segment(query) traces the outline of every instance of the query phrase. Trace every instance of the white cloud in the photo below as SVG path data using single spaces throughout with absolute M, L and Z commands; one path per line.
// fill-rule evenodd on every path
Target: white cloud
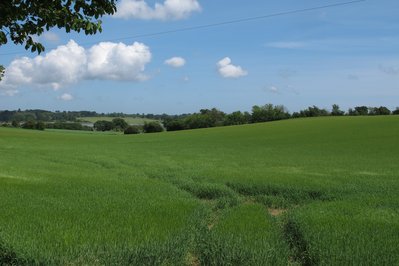
M 249 73 L 245 70 L 241 68 L 243 67 L 239 66 L 236 66 L 232 64 L 231 63 L 231 59 L 228 57 L 224 57 L 226 58 L 221 59 L 217 64 L 219 74 L 223 77 L 226 78 L 236 78 L 247 75 Z
M 281 94 L 282 92 L 280 88 L 276 86 L 272 85 L 273 86 L 266 86 L 262 88 L 262 92 L 263 91 L 267 93 L 277 94 Z
M 143 72 L 145 69 L 145 65 L 151 61 L 151 54 L 149 48 L 143 44 L 135 42 L 133 45 L 127 45 L 120 43 L 103 42 L 90 48 L 87 53 L 88 62 L 87 64 L 88 78 L 91 79 L 114 80 L 139 81 L 149 79 Z
M 68 93 L 65 93 L 63 94 L 57 98 L 64 101 L 70 101 L 74 99 L 74 97 L 72 95 Z
M 166 0 L 162 3 L 155 3 L 154 7 L 149 6 L 146 1 L 142 0 L 121 0 L 117 7 L 117 12 L 114 16 L 118 18 L 123 18 L 127 19 L 132 18 L 150 20 L 150 19 L 165 20 L 177 20 L 187 18 L 192 13 L 201 11 L 201 7 L 197 0 Z
M 52 87 L 52 89 L 57 90 L 64 86 L 84 80 L 90 80 L 94 79 L 105 80 L 117 80 L 140 81 L 147 78 L 143 73 L 146 64 L 150 62 L 151 58 L 151 53 L 148 47 L 141 43 L 136 42 L 131 45 L 126 45 L 122 43 L 116 43 L 104 42 L 93 46 L 87 50 L 72 40 L 65 45 L 62 45 L 42 56 L 37 56 L 33 58 L 24 57 L 13 60 L 7 68 L 4 77 L 0 82 L 0 90 L 5 94 L 11 95 L 16 93 L 18 87 L 25 86 Z
M 62 84 L 74 83 L 82 78 L 85 72 L 86 58 L 85 49 L 77 44 L 73 41 L 71 41 L 66 45 L 60 46 L 56 49 L 51 51 L 44 56 L 37 56 L 33 58 L 24 57 L 13 60 L 7 68 L 4 78 L 0 83 L 0 89 L 9 87 L 16 88 L 22 85 L 27 85 L 50 86 L 56 90 L 60 88 Z
M 180 57 L 173 57 L 169 59 L 164 62 L 167 65 L 177 68 L 184 66 L 186 62 L 184 58 Z
M 270 88 L 269 86 L 269 91 L 273 93 L 278 94 L 279 93 L 279 89 L 277 87 L 273 86 L 271 86 Z

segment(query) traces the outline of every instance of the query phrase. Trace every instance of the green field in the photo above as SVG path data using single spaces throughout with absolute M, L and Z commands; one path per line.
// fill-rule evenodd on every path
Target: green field
M 122 117 L 128 124 L 133 125 L 142 125 L 146 122 L 156 121 L 156 120 L 144 118 L 134 117 Z M 98 116 L 100 117 L 81 117 L 80 116 L 79 121 L 84 122 L 94 123 L 97 121 L 103 120 L 107 121 L 111 121 L 116 118 L 114 117 L 104 117 Z
M 35 131 L 0 127 L 0 265 L 305 265 L 399 265 L 399 116 L 381 117 L 337 117 L 298 119 L 248 125 L 161 133 L 133 135 L 82 134 L 77 132 Z

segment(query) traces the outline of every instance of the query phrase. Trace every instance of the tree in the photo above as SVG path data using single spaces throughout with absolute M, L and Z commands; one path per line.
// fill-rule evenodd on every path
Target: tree
M 35 126 L 35 129 L 40 130 L 44 130 L 45 129 L 45 125 L 42 121 L 38 121 Z
M 397 108 L 392 112 L 392 114 L 397 115 L 399 115 L 399 107 L 395 107 Z
M 355 110 L 355 115 L 360 115 L 365 116 L 363 115 L 368 115 L 368 112 L 369 110 L 367 106 L 358 106 L 354 108 Z
M 308 108 L 299 112 L 299 117 L 312 117 L 327 116 L 329 115 L 328 111 L 324 109 L 320 109 L 320 108 L 314 105 L 312 107 L 308 107 Z M 294 117 L 297 117 L 297 115 L 296 113 Z
M 0 46 L 7 43 L 9 40 L 16 44 L 25 45 L 25 49 L 40 53 L 45 50 L 44 46 L 40 43 L 35 41 L 32 37 L 34 34 L 40 36 L 43 32 L 55 27 L 64 28 L 66 32 L 74 31 L 78 32 L 83 31 L 87 35 L 95 34 L 102 31 L 100 17 L 107 14 L 114 14 L 116 10 L 116 0 L 32 0 L 28 1 L 24 0 L 2 0 L 0 3 Z M 0 81 L 4 73 L 4 67 L 0 65 Z
M 186 128 L 184 121 L 181 119 L 167 119 L 163 121 L 163 123 L 167 131 L 175 131 L 187 129 Z
M 344 115 L 344 111 L 341 111 L 338 105 L 337 104 L 333 104 L 332 107 L 331 115 L 334 116 L 340 116 Z
M 97 131 L 110 131 L 114 129 L 114 125 L 111 121 L 99 120 L 100 121 L 96 121 L 93 126 Z
M 239 125 L 248 123 L 248 121 L 244 114 L 240 111 L 236 111 L 229 114 L 227 114 L 226 117 L 225 121 L 225 125 Z
M 40 52 L 44 51 L 43 45 L 33 40 L 32 35 L 41 35 L 45 30 L 49 30 L 54 27 L 64 28 L 66 32 L 74 31 L 78 32 L 83 31 L 86 35 L 90 34 L 94 34 L 102 30 L 100 17 L 107 14 L 113 14 L 116 10 L 116 0 L 32 0 L 28 1 L 24 0 L 17 0 L 9 1 L 0 1 L 0 45 L 5 44 L 10 40 L 16 44 L 24 44 L 26 49 L 31 49 L 32 52 Z
M 13 128 L 14 127 L 16 128 L 19 127 L 19 122 L 18 122 L 15 120 L 13 120 L 11 124 Z
M 184 121 L 185 127 L 188 129 L 207 128 L 212 126 L 212 124 L 210 120 L 208 115 L 199 113 L 195 113 L 185 118 Z
M 127 122 L 124 119 L 120 118 L 114 118 L 112 121 L 113 125 L 114 123 L 114 128 L 120 131 L 124 131 L 129 126 Z
M 36 123 L 33 121 L 29 121 L 25 122 L 22 126 L 22 128 L 27 129 L 35 129 L 36 127 Z
M 224 124 L 225 114 L 225 113 L 215 108 L 210 109 L 212 110 L 206 109 L 202 109 L 200 110 L 200 114 L 203 118 L 206 121 L 207 125 L 206 127 L 210 127 L 221 126 Z
M 390 115 L 391 113 L 391 112 L 387 107 L 381 106 L 379 107 L 370 107 L 369 110 L 369 115 Z
M 256 123 L 261 122 L 273 121 L 277 120 L 286 119 L 290 117 L 290 115 L 286 110 L 286 108 L 282 105 L 278 105 L 274 106 L 273 104 L 267 104 L 265 105 L 260 107 L 256 105 L 252 107 L 252 122 Z
M 0 82 L 2 78 L 3 78 L 5 69 L 4 68 L 1 64 L 0 67 Z
M 143 129 L 144 133 L 149 133 L 162 132 L 164 130 L 162 126 L 159 122 L 155 121 L 153 122 L 148 122 L 150 123 L 145 122 Z
M 140 132 L 140 130 L 138 126 L 129 126 L 124 130 L 124 134 L 139 134 Z

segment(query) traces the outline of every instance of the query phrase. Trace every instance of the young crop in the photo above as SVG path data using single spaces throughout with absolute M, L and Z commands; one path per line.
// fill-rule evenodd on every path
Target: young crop
M 332 117 L 288 120 L 269 123 L 130 136 L 97 132 L 80 132 L 23 130 L 18 128 L 0 128 L 0 265 L 288 265 L 398 265 L 399 200 L 397 194 L 399 190 L 399 116 L 375 117 Z

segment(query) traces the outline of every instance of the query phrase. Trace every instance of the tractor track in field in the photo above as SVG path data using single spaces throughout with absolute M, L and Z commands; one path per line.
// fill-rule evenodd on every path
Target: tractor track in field
M 281 207 L 273 205 L 269 206 L 264 202 L 255 196 L 258 192 L 254 193 L 253 195 L 249 192 L 231 184 L 215 184 L 202 182 L 198 182 L 188 178 L 180 181 L 172 180 L 168 180 L 168 178 L 160 178 L 152 176 L 154 178 L 165 182 L 172 185 L 182 191 L 187 192 L 202 203 L 209 211 L 208 216 L 203 218 L 206 223 L 206 234 L 212 231 L 225 211 L 233 207 L 244 204 L 261 204 L 265 206 L 265 212 L 274 218 L 275 223 L 280 223 L 280 233 L 288 245 L 291 251 L 291 255 L 287 260 L 289 264 L 309 266 L 317 265 L 317 262 L 310 258 L 308 250 L 308 246 L 302 234 L 298 224 L 288 216 L 290 209 L 299 207 L 303 204 L 320 200 L 331 200 L 318 192 L 306 192 L 309 201 L 298 204 L 297 202 L 293 203 L 288 206 Z M 186 261 L 188 265 L 196 266 L 201 265 L 200 256 L 196 255 L 198 252 L 193 246 L 188 253 Z M 261 196 L 280 196 L 280 194 L 287 193 L 284 191 L 272 190 L 272 192 L 262 191 Z M 212 188 L 213 185 L 218 185 L 218 189 L 206 191 L 208 188 Z M 222 193 L 218 190 L 225 190 L 230 193 Z M 194 243 L 195 247 L 198 243 Z M 223 203 L 219 202 L 226 201 Z

